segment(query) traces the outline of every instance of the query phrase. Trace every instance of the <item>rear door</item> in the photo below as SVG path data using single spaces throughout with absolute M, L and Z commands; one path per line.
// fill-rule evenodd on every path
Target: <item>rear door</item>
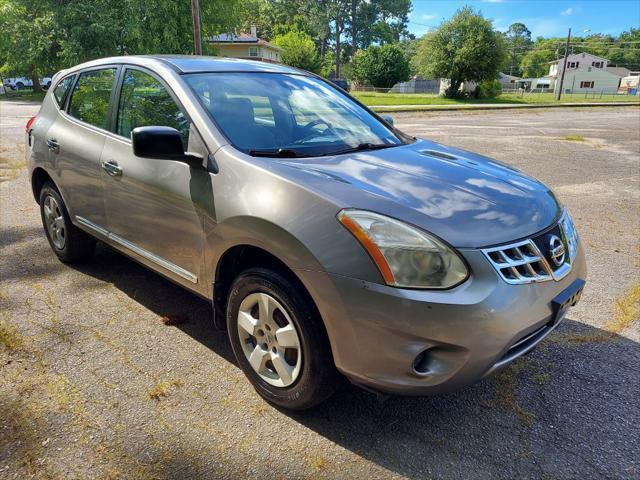
M 202 208 L 212 208 L 212 202 L 199 202 L 203 198 L 211 198 L 211 181 L 206 170 L 193 169 L 183 162 L 136 157 L 132 152 L 131 131 L 139 126 L 170 126 L 181 132 L 185 149 L 206 156 L 207 152 L 198 134 L 168 88 L 157 75 L 145 69 L 127 66 L 121 74 L 117 96 L 113 135 L 106 139 L 102 157 L 102 177 L 108 226 L 112 239 L 130 252 L 135 253 L 145 263 L 173 279 L 192 288 L 197 283 L 203 257 Z
M 45 135 L 52 164 L 58 173 L 61 187 L 64 191 L 73 221 L 92 228 L 94 232 L 102 233 L 107 224 L 102 191 L 100 160 L 109 122 L 111 96 L 114 88 L 117 70 L 117 66 L 108 66 L 81 72 L 77 75 L 71 91 L 63 97 L 66 105 L 66 113 L 63 109 Z

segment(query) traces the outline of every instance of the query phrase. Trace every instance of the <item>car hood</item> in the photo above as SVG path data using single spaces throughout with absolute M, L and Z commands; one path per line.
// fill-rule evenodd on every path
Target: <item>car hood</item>
M 308 159 L 288 160 L 283 163 L 316 176 L 320 176 L 333 185 L 325 193 L 340 200 L 341 204 L 386 214 L 418 226 L 438 236 L 455 247 L 480 247 L 503 243 L 529 236 L 551 225 L 560 215 L 560 207 L 553 193 L 542 183 L 513 168 L 483 156 L 425 140 L 419 140 L 412 144 L 387 149 Z

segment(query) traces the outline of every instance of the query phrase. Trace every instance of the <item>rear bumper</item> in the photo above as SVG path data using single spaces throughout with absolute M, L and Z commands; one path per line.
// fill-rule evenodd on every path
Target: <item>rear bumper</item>
M 425 291 L 399 289 L 336 275 L 315 282 L 319 289 L 312 293 L 327 324 L 336 366 L 355 383 L 374 390 L 392 394 L 423 395 L 457 390 L 494 372 L 531 350 L 555 328 L 555 317 L 551 301 L 576 280 L 586 278 L 586 267 L 581 245 L 570 273 L 560 281 L 551 281 L 522 285 L 509 285 L 501 279 L 479 250 L 462 251 L 474 274 L 464 285 L 445 291 Z M 328 275 L 306 272 L 312 276 Z

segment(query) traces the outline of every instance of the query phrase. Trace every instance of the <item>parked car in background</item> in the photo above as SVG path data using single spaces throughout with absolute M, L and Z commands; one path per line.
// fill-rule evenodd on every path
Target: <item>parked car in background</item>
M 20 90 L 26 88 L 33 88 L 33 83 L 31 79 L 24 77 L 12 77 L 10 78 L 5 78 L 3 81 L 5 88 L 9 88 L 13 90 Z M 46 90 L 50 87 L 52 81 L 52 77 L 44 77 L 40 79 L 40 84 L 42 88 Z
M 533 349 L 560 323 L 569 308 L 579 300 L 586 278 L 585 254 L 569 213 L 547 186 L 515 169 L 483 156 L 404 134 L 330 82 L 297 69 L 261 62 L 198 56 L 127 56 L 92 61 L 58 73 L 40 111 L 26 126 L 26 150 L 31 184 L 50 246 L 63 263 L 90 259 L 97 239 L 213 303 L 213 325 L 226 330 L 237 362 L 259 394 L 272 403 L 291 409 L 309 408 L 327 398 L 339 384 L 340 374 L 366 389 L 394 394 L 423 395 L 457 390 L 498 370 Z
M 342 79 L 333 79 L 332 82 L 343 90 L 348 92 L 350 90 L 350 86 L 349 84 L 346 80 Z

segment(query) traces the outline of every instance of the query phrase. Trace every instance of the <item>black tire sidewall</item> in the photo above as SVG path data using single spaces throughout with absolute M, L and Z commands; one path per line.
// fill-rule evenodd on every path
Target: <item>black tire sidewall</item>
M 335 369 L 324 327 L 314 307 L 304 295 L 300 295 L 294 283 L 278 273 L 267 269 L 249 269 L 238 276 L 231 287 L 227 304 L 227 326 L 230 342 L 238 364 L 259 394 L 269 402 L 288 409 L 305 409 L 321 402 L 332 393 L 330 377 L 334 374 Z M 294 383 L 287 387 L 275 387 L 262 380 L 249 363 L 242 348 L 238 334 L 237 316 L 240 305 L 245 298 L 252 293 L 265 293 L 274 297 L 286 310 L 298 333 L 302 351 L 302 364 L 300 374 Z

